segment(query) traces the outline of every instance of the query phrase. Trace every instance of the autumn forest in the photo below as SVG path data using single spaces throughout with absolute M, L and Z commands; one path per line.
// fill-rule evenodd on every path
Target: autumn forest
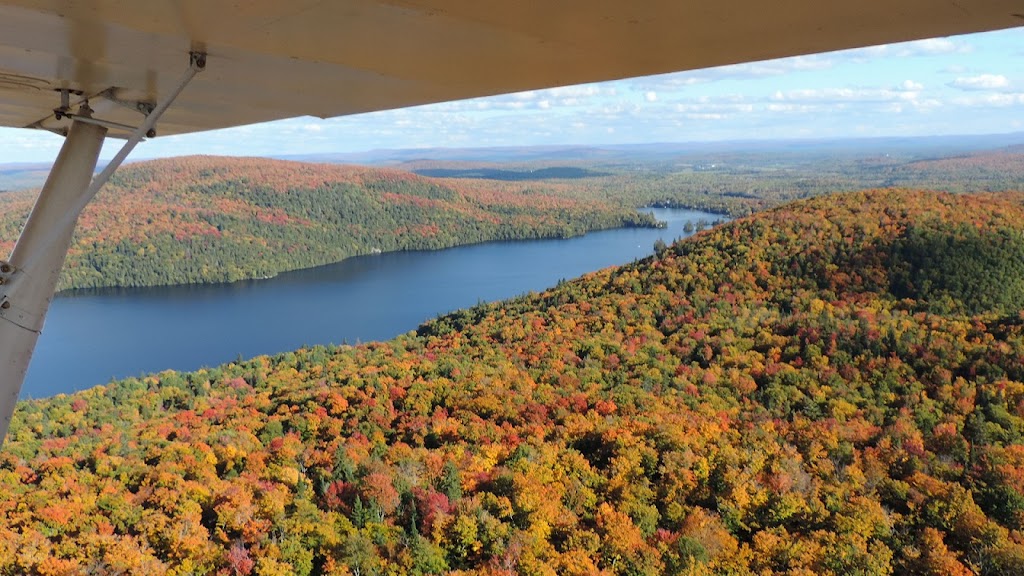
M 188 373 L 169 372 L 20 404 L 0 458 L 0 574 L 299 574 L 304 575 L 493 574 L 645 575 L 666 574 L 1021 574 L 1024 566 L 1024 194 L 954 194 L 891 188 L 818 197 L 772 208 L 699 233 L 633 265 L 596 272 L 543 292 L 445 315 L 389 342 L 304 349 Z M 511 202 L 412 179 L 398 184 L 397 206 L 429 206 L 457 222 L 503 224 L 481 216 L 488 206 L 516 218 L 536 201 Z M 250 220 L 291 218 L 304 197 L 275 187 L 272 179 L 245 199 Z M 217 227 L 193 210 L 177 213 L 209 231 Z M 173 169 L 159 164 L 124 174 L 144 186 L 146 170 Z M 211 174 L 204 185 L 221 202 L 215 191 L 231 186 Z M 128 228 L 109 231 L 144 247 Z M 531 217 L 535 231 L 550 230 L 542 217 Z M 458 193 L 458 207 L 440 205 Z M 121 205 L 131 203 L 124 181 Z
M 599 229 L 627 226 L 656 226 L 653 218 L 619 202 L 612 202 L 572 192 L 585 186 L 556 183 L 514 183 L 428 179 L 405 171 L 243 158 L 187 157 L 131 164 L 118 172 L 82 215 L 60 284 L 60 289 L 111 286 L 145 286 L 221 282 L 270 277 L 285 271 L 337 262 L 353 256 L 384 251 L 436 249 L 486 241 L 568 237 Z M 0 252 L 9 253 L 35 198 L 34 191 L 0 194 Z

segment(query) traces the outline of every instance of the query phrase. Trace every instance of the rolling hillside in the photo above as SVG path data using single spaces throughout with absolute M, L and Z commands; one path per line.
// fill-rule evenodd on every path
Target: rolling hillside
M 472 151 L 425 151 L 443 158 L 410 160 L 395 168 L 370 168 L 249 158 L 191 157 L 135 163 L 124 167 L 85 212 L 61 284 L 61 289 L 109 286 L 142 286 L 221 282 L 273 276 L 279 272 L 337 262 L 351 256 L 391 250 L 434 249 L 492 240 L 564 237 L 610 227 L 655 225 L 652 219 L 634 212 L 640 206 L 683 207 L 741 217 L 797 199 L 840 191 L 884 187 L 924 188 L 952 192 L 1020 190 L 1024 185 L 1021 146 L 983 149 L 1002 140 L 966 140 L 958 147 L 945 139 L 906 141 L 881 139 L 843 142 L 804 142 L 695 146 L 633 146 L 625 156 L 589 149 L 524 148 L 501 162 L 442 160 L 458 153 L 474 159 Z M 33 192 L 0 193 L 0 253 L 9 253 L 33 201 Z M 8 165 L 0 179 L 9 183 L 21 173 L 38 173 L 38 166 Z
M 468 180 L 435 180 L 392 169 L 376 169 L 247 158 L 189 157 L 132 164 L 122 168 L 83 213 L 60 287 L 143 286 L 233 281 L 269 277 L 283 271 L 337 262 L 351 256 L 381 251 L 431 249 L 494 240 L 568 237 L 599 229 L 626 226 L 655 226 L 652 218 L 620 204 L 603 201 L 578 192 L 579 185 L 564 183 L 504 183 Z M 33 203 L 33 192 L 14 192 L 0 195 L 0 252 L 8 254 Z
M 394 341 L 351 347 L 307 349 L 186 374 L 170 372 L 20 405 L 0 459 L 0 573 L 239 574 L 717 574 L 1004 575 L 1024 573 L 1024 258 L 1024 194 L 963 196 L 885 189 L 813 199 L 754 215 L 699 234 L 645 261 L 563 283 L 547 292 L 443 316 Z

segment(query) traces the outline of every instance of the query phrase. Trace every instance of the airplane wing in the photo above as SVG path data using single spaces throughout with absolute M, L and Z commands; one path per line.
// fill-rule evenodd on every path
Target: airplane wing
M 861 0 L 297 0 L 0 0 L 0 126 L 63 129 L 70 122 L 53 118 L 60 101 L 57 89 L 72 89 L 71 107 L 85 97 L 100 118 L 138 125 L 137 103 L 155 102 L 177 79 L 191 50 L 207 53 L 211 63 L 160 121 L 159 134 L 186 133 L 304 115 L 328 117 L 525 90 L 662 73 L 916 39 L 1024 26 L 1024 9 L 1019 0 Z

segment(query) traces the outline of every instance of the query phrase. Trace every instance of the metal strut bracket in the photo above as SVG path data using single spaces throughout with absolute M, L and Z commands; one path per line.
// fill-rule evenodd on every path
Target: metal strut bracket
M 74 113 L 70 112 L 71 91 L 61 91 L 61 107 L 53 112 L 72 121 L 64 144 L 8 261 L 0 261 L 0 443 L 6 434 L 37 339 L 39 335 L 60 274 L 78 217 L 81 212 L 140 141 L 152 134 L 157 121 L 189 83 L 206 66 L 206 54 L 192 52 L 188 69 L 160 102 L 151 108 L 143 102 L 133 105 L 146 116 L 140 126 L 134 127 L 94 119 L 86 101 Z M 131 128 L 131 133 L 122 147 L 100 173 L 93 177 L 101 146 L 110 127 Z
M 109 129 L 115 129 L 124 130 L 130 133 L 138 129 L 134 126 L 97 118 L 91 117 L 91 111 L 88 107 L 88 100 L 85 100 L 81 109 L 89 112 L 79 113 L 75 113 L 59 109 L 54 111 L 55 118 L 59 120 L 63 118 L 67 118 L 75 121 L 102 126 Z M 156 131 L 152 128 L 145 133 L 146 138 L 152 138 L 156 136 Z M 150 113 L 143 112 L 147 117 Z M 109 93 L 109 90 L 104 92 L 104 94 Z
M 16 272 L 16 270 L 13 265 L 6 261 L 0 259 L 0 286 L 2 286 L 10 283 Z M 0 294 L 0 311 L 5 310 L 10 308 L 10 304 L 5 293 Z
M 67 215 L 59 228 L 74 225 L 81 211 L 109 179 L 138 143 L 143 140 L 148 133 L 153 130 L 158 120 L 193 78 L 206 67 L 206 53 L 190 52 L 190 60 L 189 67 L 163 101 L 157 104 L 141 125 L 136 128 L 119 151 L 104 168 L 102 172 L 93 178 L 88 188 L 82 195 L 80 202 L 72 209 L 67 211 Z M 76 121 L 82 121 L 81 117 L 89 113 L 81 109 L 76 116 Z M 55 238 L 60 234 L 60 230 L 56 230 L 50 235 Z M 22 265 L 21 269 L 30 269 L 29 265 Z M 95 122 L 87 122 L 94 125 L 105 126 Z M 33 264 L 31 259 L 28 264 Z

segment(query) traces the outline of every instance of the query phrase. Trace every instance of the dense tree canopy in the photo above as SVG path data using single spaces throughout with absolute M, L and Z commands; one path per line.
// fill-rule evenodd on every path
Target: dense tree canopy
M 269 277 L 283 271 L 337 262 L 351 256 L 383 251 L 431 249 L 495 240 L 571 237 L 593 230 L 625 226 L 656 226 L 654 219 L 625 205 L 575 191 L 582 184 L 558 183 L 514 183 L 468 180 L 433 180 L 402 171 L 248 158 L 187 157 L 130 164 L 119 171 L 81 216 L 60 287 L 137 286 L 219 282 Z M 0 194 L 0 252 L 9 253 L 34 199 L 33 192 Z
M 0 573 L 245 574 L 835 574 L 1024 574 L 1024 316 L 1016 309 L 1017 287 L 1008 287 L 1004 296 L 975 293 L 980 284 L 958 275 L 1003 273 L 984 253 L 1013 253 L 1024 224 L 1024 195 L 951 195 L 886 189 L 804 201 L 707 230 L 642 262 L 585 276 L 539 294 L 446 315 L 390 342 L 335 348 L 311 348 L 185 374 L 168 372 L 20 405 L 0 458 Z M 921 245 L 962 240 L 982 256 L 935 255 L 964 265 L 915 268 Z

